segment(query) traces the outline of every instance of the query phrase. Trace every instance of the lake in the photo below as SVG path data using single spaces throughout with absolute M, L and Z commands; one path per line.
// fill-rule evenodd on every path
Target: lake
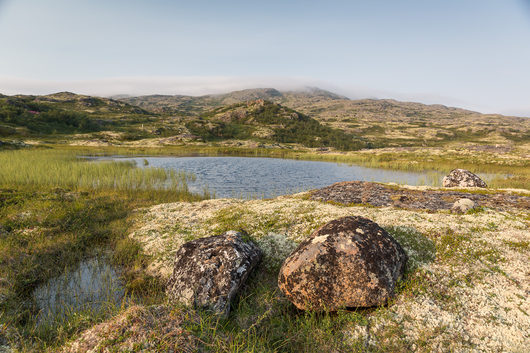
M 195 174 L 197 179 L 189 184 L 190 191 L 201 192 L 206 188 L 218 198 L 232 197 L 241 198 L 267 198 L 324 187 L 336 182 L 357 180 L 381 182 L 394 182 L 399 184 L 416 185 L 431 185 L 439 183 L 444 174 L 438 173 L 406 172 L 364 167 L 356 165 L 341 164 L 332 162 L 295 160 L 274 158 L 246 157 L 197 157 L 108 157 L 99 159 L 126 161 L 134 161 L 139 168 L 152 167 L 160 167 L 166 169 L 184 170 Z

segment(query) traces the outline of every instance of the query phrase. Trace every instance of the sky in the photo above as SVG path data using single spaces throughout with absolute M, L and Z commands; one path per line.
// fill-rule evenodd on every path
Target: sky
M 0 94 L 45 94 L 62 91 L 105 96 L 120 94 L 180 94 L 201 95 L 247 88 L 270 87 L 286 90 L 317 86 L 354 98 L 389 98 L 462 107 L 483 112 L 530 116 L 530 0 L 373 0 L 369 1 L 339 0 L 261 0 L 178 1 L 158 0 L 0 0 Z

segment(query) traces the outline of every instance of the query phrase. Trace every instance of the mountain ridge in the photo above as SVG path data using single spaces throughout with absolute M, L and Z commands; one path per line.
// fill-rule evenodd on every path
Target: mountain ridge
M 258 143 L 270 140 L 270 134 L 266 133 L 261 137 L 252 133 L 251 122 L 226 122 L 229 129 L 236 129 L 229 133 L 218 122 L 205 119 L 216 129 L 200 129 L 206 116 L 219 109 L 240 109 L 233 105 L 262 101 L 281 106 L 270 110 L 279 112 L 288 109 L 310 118 L 312 129 L 306 130 L 300 125 L 296 125 L 296 129 L 306 135 L 313 132 L 329 137 L 339 131 L 368 146 L 387 147 L 437 146 L 458 143 L 468 143 L 494 145 L 524 144 L 530 142 L 530 118 L 504 116 L 499 114 L 483 114 L 465 109 L 436 104 L 429 105 L 413 102 L 404 102 L 388 99 L 370 99 L 354 100 L 314 87 L 299 91 L 282 91 L 272 88 L 248 89 L 221 94 L 200 96 L 170 95 L 155 95 L 114 99 L 81 95 L 70 92 L 59 92 L 42 96 L 0 96 L 0 135 L 9 136 L 15 132 L 32 134 L 42 131 L 61 131 L 65 133 L 110 130 L 122 131 L 120 139 L 133 140 L 197 135 L 206 140 L 224 138 L 245 137 Z M 304 138 L 304 143 L 320 147 L 320 143 Z M 281 133 L 272 127 L 274 139 L 278 140 Z M 56 110 L 53 114 L 38 115 L 39 111 Z M 53 118 L 53 127 L 47 126 L 47 118 Z M 188 128 L 193 125 L 202 133 L 195 133 Z M 265 128 L 261 122 L 258 127 L 270 132 L 271 127 Z M 349 145 L 341 142 L 341 146 Z
M 297 98 L 304 98 L 310 100 L 339 100 L 353 102 L 374 102 L 387 103 L 399 105 L 413 105 L 417 107 L 430 107 L 451 110 L 457 110 L 462 112 L 493 116 L 499 116 L 519 118 L 527 118 L 510 115 L 506 115 L 498 113 L 485 113 L 463 108 L 450 106 L 438 103 L 430 104 L 412 101 L 402 101 L 391 98 L 370 98 L 352 99 L 342 95 L 315 87 L 308 87 L 303 90 L 286 90 L 284 91 L 269 87 L 270 88 L 254 88 L 232 91 L 225 93 L 198 95 L 199 96 L 176 94 L 177 95 L 159 94 L 154 94 L 124 97 L 121 95 L 110 96 L 109 98 L 123 101 L 143 107 L 151 108 L 151 111 L 157 111 L 156 103 L 171 106 L 182 102 L 201 102 L 209 108 L 214 108 L 214 105 L 222 105 L 258 99 L 263 99 L 278 103 L 283 103 L 292 101 Z M 150 99 L 159 100 L 159 102 L 149 102 Z M 180 112 L 177 108 L 174 112 Z

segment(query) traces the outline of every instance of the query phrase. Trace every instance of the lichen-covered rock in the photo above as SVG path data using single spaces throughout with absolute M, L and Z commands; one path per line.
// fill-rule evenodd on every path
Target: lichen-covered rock
M 461 198 L 468 198 L 485 207 L 500 210 L 508 210 L 519 209 L 526 210 L 530 208 L 530 197 L 502 191 L 483 194 L 446 189 L 437 190 L 425 189 L 421 190 L 380 184 L 371 182 L 356 181 L 339 182 L 310 193 L 310 199 L 320 201 L 337 203 L 345 205 L 360 204 L 366 204 L 378 207 L 385 207 L 389 206 L 414 210 L 429 210 L 433 211 L 444 210 L 450 210 L 454 203 Z
M 278 280 L 279 287 L 289 300 L 300 309 L 323 310 L 331 311 L 346 307 L 369 307 L 383 304 L 394 295 L 396 282 L 403 274 L 408 257 L 401 246 L 383 229 L 367 218 L 347 216 L 330 222 L 320 228 L 300 244 L 296 250 L 287 258 L 281 268 Z
M 462 198 L 464 199 L 457 200 L 453 205 L 451 209 L 453 213 L 466 213 L 466 212 L 475 208 L 478 206 L 474 201 L 466 198 Z
M 230 231 L 220 235 L 197 239 L 184 244 L 177 250 L 173 273 L 168 282 L 167 291 L 170 300 L 192 306 L 208 308 L 219 314 L 228 315 L 231 301 L 261 257 L 261 251 L 253 243 L 244 241 L 240 232 Z
M 443 178 L 442 185 L 444 187 L 477 187 L 486 188 L 487 184 L 475 174 L 467 170 L 461 169 L 453 169 L 448 175 Z

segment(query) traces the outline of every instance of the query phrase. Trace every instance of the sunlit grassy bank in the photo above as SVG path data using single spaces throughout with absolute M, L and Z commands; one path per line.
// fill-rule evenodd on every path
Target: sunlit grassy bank
M 168 171 L 160 168 L 136 168 L 133 162 L 104 162 L 92 163 L 82 158 L 74 151 L 70 151 L 50 149 L 31 149 L 27 150 L 4 151 L 0 153 L 0 185 L 7 186 L 13 185 L 38 188 L 43 187 L 58 187 L 79 190 L 85 189 L 90 190 L 118 190 L 137 191 L 158 189 L 162 187 L 170 191 L 184 193 L 188 192 L 187 181 L 195 177 L 191 174 L 172 170 Z

